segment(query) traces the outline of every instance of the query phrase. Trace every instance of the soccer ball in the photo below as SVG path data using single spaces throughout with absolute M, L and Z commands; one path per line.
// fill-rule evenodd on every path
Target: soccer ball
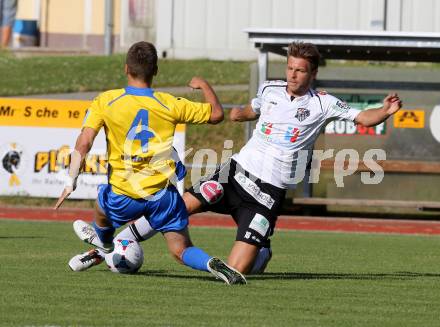
M 108 267 L 112 272 L 125 274 L 134 273 L 138 271 L 142 265 L 144 258 L 143 254 L 143 250 L 139 243 L 133 240 L 123 239 L 115 239 L 114 242 L 114 250 L 110 253 L 106 254 L 105 259 L 106 263 Z

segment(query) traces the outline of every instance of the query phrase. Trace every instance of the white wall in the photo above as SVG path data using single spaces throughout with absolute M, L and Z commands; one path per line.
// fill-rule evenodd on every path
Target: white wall
M 133 12 L 130 12 L 128 0 L 121 0 L 121 10 L 120 14 L 121 20 L 120 43 L 120 47 L 126 50 L 132 44 L 141 40 L 154 41 L 155 37 L 156 37 L 155 24 L 156 13 L 155 8 L 156 3 L 160 5 L 162 1 L 148 0 L 132 0 L 131 4 L 133 7 Z M 167 10 L 161 10 L 166 14 Z
M 181 58 L 242 59 L 255 59 L 258 53 L 248 41 L 247 34 L 242 31 L 246 28 L 282 28 L 305 29 L 366 30 L 382 30 L 384 25 L 384 3 L 387 1 L 388 7 L 386 20 L 387 30 L 398 31 L 440 32 L 440 0 L 276 0 L 156 0 L 156 44 L 161 53 L 165 51 L 168 57 Z

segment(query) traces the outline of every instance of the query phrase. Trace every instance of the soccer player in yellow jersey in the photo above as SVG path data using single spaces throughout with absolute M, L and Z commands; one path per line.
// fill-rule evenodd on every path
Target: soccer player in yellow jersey
M 194 89 L 202 89 L 206 103 L 191 102 L 183 98 L 176 98 L 169 94 L 154 91 L 151 87 L 153 78 L 158 73 L 156 49 L 150 42 L 138 42 L 131 46 L 127 53 L 125 70 L 128 80 L 128 86 L 122 89 L 112 90 L 100 94 L 93 102 L 86 115 L 81 132 L 76 142 L 75 149 L 71 156 L 71 164 L 69 170 L 69 180 L 55 208 L 75 189 L 78 176 L 86 154 L 90 151 L 95 137 L 103 126 L 107 138 L 108 169 L 108 184 L 99 186 L 98 197 L 95 206 L 95 219 L 93 227 L 80 220 L 75 221 L 74 230 L 80 238 L 97 246 L 99 248 L 73 257 L 68 264 L 73 271 L 82 271 L 101 262 L 105 251 L 111 250 L 115 228 L 142 217 L 146 217 L 154 230 L 163 234 L 172 255 L 180 262 L 194 269 L 211 272 L 215 276 L 222 279 L 229 284 L 245 284 L 246 280 L 239 272 L 228 266 L 221 259 L 211 257 L 202 250 L 192 245 L 188 230 L 188 216 L 184 202 L 172 182 L 176 176 L 180 178 L 182 167 L 173 159 L 172 144 L 176 125 L 180 123 L 202 124 L 207 123 L 215 124 L 223 121 L 223 109 L 210 85 L 201 77 L 194 77 L 188 85 Z

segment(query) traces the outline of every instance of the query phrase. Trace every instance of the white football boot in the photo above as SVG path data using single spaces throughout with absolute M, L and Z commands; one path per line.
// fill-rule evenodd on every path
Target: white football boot
M 82 254 L 79 254 L 71 258 L 68 264 L 71 270 L 77 272 L 83 271 L 88 269 L 94 266 L 99 264 L 104 261 L 104 256 L 100 253 L 98 249 L 94 249 L 86 252 Z
M 81 240 L 98 248 L 107 253 L 111 252 L 113 249 L 113 243 L 103 243 L 99 238 L 93 226 L 81 220 L 76 220 L 73 224 L 73 228 L 76 234 Z
M 217 278 L 222 279 L 225 283 L 229 285 L 236 284 L 248 284 L 245 278 L 240 272 L 229 266 L 221 260 L 217 258 L 213 257 L 208 261 L 207 266 L 208 270 Z

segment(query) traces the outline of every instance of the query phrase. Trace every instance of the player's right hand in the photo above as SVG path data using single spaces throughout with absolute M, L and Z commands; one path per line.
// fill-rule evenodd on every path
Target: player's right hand
M 73 191 L 74 190 L 72 186 L 67 186 L 69 187 L 65 187 L 62 193 L 58 199 L 53 209 L 56 210 L 61 206 L 64 201 Z
M 392 115 L 401 109 L 402 105 L 402 102 L 397 94 L 398 93 L 390 93 L 384 98 L 383 103 L 383 107 L 388 115 Z
M 62 193 L 58 199 L 53 209 L 56 210 L 61 206 L 64 201 L 76 188 L 77 182 L 77 178 L 73 178 L 69 176 L 67 176 L 67 180 L 65 182 L 65 187 Z
M 198 76 L 194 76 L 189 83 L 189 86 L 194 89 L 200 89 L 205 86 L 210 84 L 203 78 Z

